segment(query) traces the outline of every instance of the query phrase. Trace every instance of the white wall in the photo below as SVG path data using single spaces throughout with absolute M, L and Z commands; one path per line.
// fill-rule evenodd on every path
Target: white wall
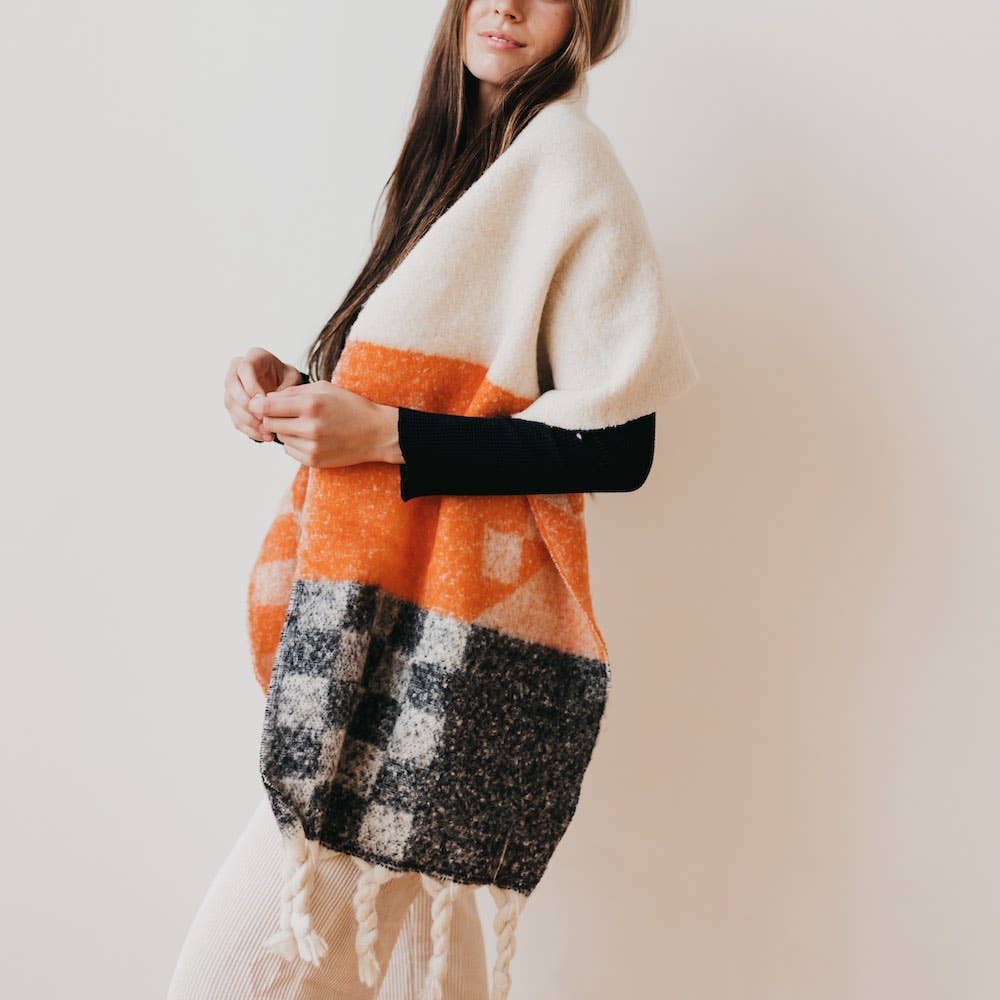
M 998 382 L 997 7 L 985 2 L 658 4 L 646 0 L 624 50 L 591 75 L 591 115 L 611 136 L 646 205 L 703 383 L 659 415 L 655 471 L 640 493 L 598 496 L 589 509 L 594 597 L 615 664 L 611 706 L 575 820 L 522 919 L 511 1000 L 683 997 L 687 1000 L 984 1000 L 998 996 L 1000 786 L 997 782 Z M 263 701 L 250 673 L 243 618 L 245 580 L 292 460 L 236 435 L 220 403 L 228 358 L 259 343 L 296 364 L 364 261 L 374 203 L 394 161 L 439 5 L 270 4 L 230 0 L 81 4 L 58 2 L 5 9 L 0 58 L 5 463 L 2 614 L 5 659 L 2 983 L 22 1000 L 62 995 L 106 999 L 162 996 L 188 920 L 261 791 L 255 765 Z

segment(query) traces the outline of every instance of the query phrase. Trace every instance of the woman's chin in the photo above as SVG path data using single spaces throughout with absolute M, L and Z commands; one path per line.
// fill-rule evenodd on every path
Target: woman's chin
M 481 81 L 494 84 L 499 84 L 514 70 L 520 65 L 520 61 L 512 59 L 504 53 L 500 53 L 498 57 L 490 57 L 474 60 L 471 66 L 467 63 L 467 67 L 472 75 Z

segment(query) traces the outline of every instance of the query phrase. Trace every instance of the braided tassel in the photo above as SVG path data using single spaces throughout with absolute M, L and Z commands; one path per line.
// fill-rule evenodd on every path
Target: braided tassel
M 424 888 L 432 896 L 431 913 L 432 917 L 431 934 L 433 948 L 420 1000 L 444 1000 L 444 980 L 450 943 L 450 931 L 454 905 L 460 886 L 451 881 L 443 881 L 426 874 L 421 874 L 421 881 Z
M 358 958 L 358 970 L 360 981 L 371 988 L 376 985 L 381 974 L 381 968 L 374 949 L 378 938 L 378 920 L 375 902 L 379 891 L 384 884 L 401 874 L 382 865 L 373 864 L 363 859 L 351 856 L 360 871 L 353 899 L 357 928 L 355 947 Z
M 489 889 L 498 908 L 494 922 L 494 929 L 496 936 L 496 959 L 494 967 L 490 1000 L 507 1000 L 511 984 L 509 969 L 516 947 L 515 931 L 519 915 L 528 897 L 512 889 L 501 889 L 491 884 Z
M 292 961 L 298 956 L 318 967 L 328 950 L 327 941 L 313 928 L 309 905 L 310 895 L 314 884 L 319 846 L 318 842 L 306 840 L 303 829 L 299 826 L 295 833 L 285 837 L 283 844 L 283 881 L 279 929 L 265 941 L 263 947 L 288 961 Z

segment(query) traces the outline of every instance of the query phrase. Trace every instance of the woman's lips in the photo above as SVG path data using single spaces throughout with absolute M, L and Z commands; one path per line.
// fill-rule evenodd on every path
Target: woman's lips
M 479 36 L 485 45 L 489 48 L 499 50 L 505 50 L 525 47 L 521 44 L 513 42 L 487 34 L 484 34 Z

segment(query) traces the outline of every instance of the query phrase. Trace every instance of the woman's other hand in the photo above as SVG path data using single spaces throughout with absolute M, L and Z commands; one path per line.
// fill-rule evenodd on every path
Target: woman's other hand
M 300 373 L 296 368 L 283 362 L 265 349 L 253 347 L 245 355 L 233 357 L 229 364 L 224 383 L 224 404 L 236 429 L 259 442 L 273 441 L 274 435 L 262 429 L 260 419 L 249 410 L 248 405 L 252 397 L 281 389 L 299 383 Z
M 261 432 L 274 434 L 288 455 L 302 464 L 319 468 L 340 467 L 374 460 L 402 465 L 403 457 L 399 448 L 397 427 L 398 407 L 377 403 L 325 380 L 311 383 L 291 386 L 250 399 L 248 406 L 251 416 L 260 418 Z

